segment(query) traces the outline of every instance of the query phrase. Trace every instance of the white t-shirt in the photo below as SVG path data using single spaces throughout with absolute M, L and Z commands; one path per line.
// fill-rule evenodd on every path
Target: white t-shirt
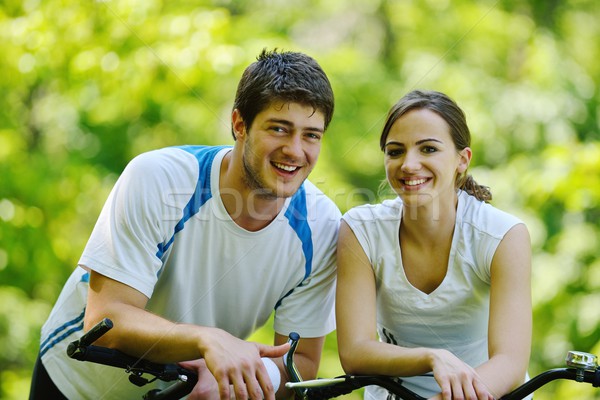
M 110 194 L 77 267 L 68 281 L 42 330 L 41 351 L 43 363 L 58 388 L 69 398 L 131 398 L 149 390 L 149 385 L 140 390 L 130 383 L 122 370 L 69 359 L 65 352 L 66 346 L 81 335 L 90 269 L 131 286 L 150 298 L 146 309 L 173 321 L 222 328 L 238 338 L 246 338 L 267 321 L 274 309 L 274 329 L 283 336 L 294 330 L 304 337 L 320 337 L 334 330 L 335 247 L 341 214 L 335 204 L 307 180 L 294 196 L 288 199 L 279 215 L 266 227 L 256 232 L 250 232 L 238 226 L 226 211 L 219 194 L 219 174 L 221 162 L 230 147 L 184 146 L 163 149 L 146 153 L 135 158 L 124 171 Z
M 448 263 L 447 273 L 441 284 L 429 295 L 412 286 L 405 275 L 399 243 L 399 232 L 403 205 L 399 198 L 385 201 L 381 204 L 360 206 L 350 210 L 343 218 L 351 228 L 371 263 L 375 274 L 377 294 L 377 328 L 380 340 L 405 347 L 445 348 L 474 368 L 488 360 L 487 344 L 489 309 L 490 266 L 497 247 L 504 236 L 513 226 L 521 222 L 516 218 L 481 201 L 459 190 L 456 223 Z M 403 378 L 408 388 L 427 398 L 441 391 L 432 375 L 431 375 Z M 365 399 L 385 399 L 388 394 L 386 390 L 373 386 L 365 390 Z

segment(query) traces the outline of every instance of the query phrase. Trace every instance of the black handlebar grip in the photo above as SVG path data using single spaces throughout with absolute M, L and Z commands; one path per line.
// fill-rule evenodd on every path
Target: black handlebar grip
M 71 342 L 67 348 L 67 355 L 71 358 L 81 360 L 85 355 L 86 350 L 89 345 L 94 342 L 112 328 L 113 324 L 111 320 L 107 318 L 105 318 L 93 327 L 79 339 Z
M 107 332 L 113 327 L 113 323 L 109 318 L 105 318 L 93 327 L 79 339 L 79 346 L 87 346 L 94 342 Z

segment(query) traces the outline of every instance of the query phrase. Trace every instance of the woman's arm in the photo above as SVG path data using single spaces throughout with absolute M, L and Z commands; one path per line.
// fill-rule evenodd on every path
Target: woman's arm
M 431 371 L 430 362 L 431 354 L 429 350 L 421 348 L 410 349 L 378 341 L 376 330 L 376 283 L 372 267 L 369 260 L 353 232 L 346 222 L 342 221 L 339 233 L 337 256 L 338 268 L 338 274 L 336 294 L 336 312 L 338 349 L 342 366 L 347 374 L 376 374 L 396 376 L 416 375 Z
M 476 371 L 447 350 L 427 348 L 407 348 L 378 341 L 376 333 L 376 283 L 372 267 L 363 249 L 349 226 L 342 220 L 338 243 L 338 276 L 336 298 L 337 337 L 341 363 L 346 373 L 364 375 L 413 376 L 433 371 L 436 380 L 442 389 L 441 393 L 433 398 L 438 399 L 466 398 L 492 399 L 493 397 Z
M 497 249 L 492 262 L 491 271 L 490 315 L 488 336 L 490 360 L 476 369 L 489 389 L 498 397 L 509 392 L 524 381 L 530 354 L 532 326 L 531 281 L 531 247 L 529 233 L 525 225 L 520 224 L 513 227 L 504 237 Z

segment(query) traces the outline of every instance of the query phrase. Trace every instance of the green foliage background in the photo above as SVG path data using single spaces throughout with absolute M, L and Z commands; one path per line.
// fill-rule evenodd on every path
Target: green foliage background
M 265 47 L 304 51 L 315 57 L 329 74 L 336 94 L 336 113 L 325 139 L 321 160 L 311 179 L 345 211 L 354 205 L 381 200 L 380 181 L 385 178 L 377 140 L 387 109 L 402 95 L 415 87 L 445 91 L 465 109 L 474 136 L 472 173 L 479 182 L 492 186 L 495 205 L 525 219 L 532 233 L 534 258 L 534 342 L 530 374 L 561 365 L 569 348 L 600 354 L 600 225 L 600 95 L 600 3 L 595 0 L 297 0 L 202 0 L 198 1 L 124 0 L 73 1 L 69 0 L 4 0 L 0 5 L 0 295 L 0 399 L 27 398 L 31 370 L 37 353 L 40 327 L 79 256 L 111 186 L 127 162 L 138 153 L 159 147 L 187 143 L 230 144 L 229 115 L 237 82 L 244 67 Z M 580 384 L 556 383 L 539 392 L 536 398 L 594 399 L 600 396 Z M 328 339 L 320 375 L 329 377 L 340 373 L 334 333 Z M 255 338 L 270 341 L 263 330 Z

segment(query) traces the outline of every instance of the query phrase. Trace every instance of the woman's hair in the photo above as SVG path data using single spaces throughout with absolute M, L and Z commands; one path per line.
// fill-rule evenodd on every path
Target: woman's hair
M 243 73 L 238 85 L 233 107 L 239 111 L 247 128 L 251 126 L 257 114 L 268 107 L 275 101 L 292 102 L 311 106 L 316 111 L 322 112 L 324 116 L 324 128 L 327 128 L 332 118 L 334 110 L 334 97 L 332 88 L 327 76 L 318 63 L 308 55 L 297 52 L 280 52 L 276 49 L 272 51 L 262 50 L 256 61 L 248 66 Z M 234 140 L 236 135 L 232 133 Z
M 403 97 L 390 109 L 380 139 L 380 146 L 383 151 L 392 125 L 401 117 L 412 110 L 419 109 L 427 109 L 433 111 L 445 120 L 450 129 L 450 135 L 458 152 L 469 146 L 471 138 L 465 115 L 459 106 L 450 98 L 441 92 L 433 91 L 414 90 L 410 92 Z M 466 171 L 456 179 L 456 187 L 465 191 L 471 195 L 482 201 L 488 202 L 493 198 L 489 187 L 477 184 L 473 178 Z

